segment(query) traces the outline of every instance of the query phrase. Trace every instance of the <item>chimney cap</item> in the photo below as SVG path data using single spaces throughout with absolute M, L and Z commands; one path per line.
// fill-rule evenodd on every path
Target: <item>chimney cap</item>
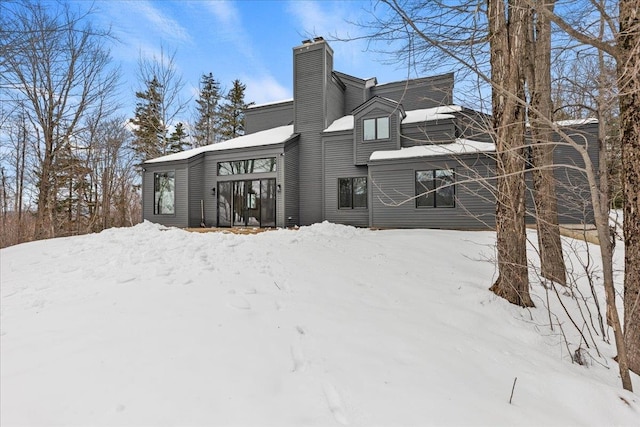
M 320 42 L 324 41 L 324 38 L 321 36 L 315 36 L 317 37 L 313 37 L 313 39 L 306 39 L 302 41 L 302 44 L 305 45 Z

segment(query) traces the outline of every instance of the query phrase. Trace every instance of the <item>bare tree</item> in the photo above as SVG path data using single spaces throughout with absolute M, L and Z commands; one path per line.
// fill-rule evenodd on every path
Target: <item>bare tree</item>
M 414 66 L 416 60 L 424 59 L 430 65 L 429 56 L 441 62 L 443 57 L 451 58 L 480 79 L 491 83 L 495 138 L 498 144 L 497 179 L 521 175 L 522 147 L 515 139 L 521 137 L 501 126 L 500 118 L 508 117 L 503 124 L 513 126 L 523 134 L 520 109 L 527 103 L 517 80 L 524 78 L 516 63 L 525 64 L 520 45 L 525 34 L 521 30 L 521 13 L 542 4 L 537 0 L 530 0 L 503 2 L 488 2 L 489 30 L 483 20 L 483 2 L 476 1 L 444 2 L 401 2 L 394 0 L 382 0 L 389 8 L 391 17 L 375 18 L 369 27 L 375 30 L 371 37 L 392 43 L 404 37 L 406 42 L 398 49 L 398 44 L 392 45 L 398 54 L 397 58 L 408 59 L 407 64 Z M 602 258 L 607 304 L 615 334 L 621 375 L 624 388 L 631 389 L 626 360 L 627 354 L 615 304 L 611 258 L 611 252 L 606 199 L 601 198 L 597 172 L 587 150 L 549 120 L 550 115 L 534 110 L 534 115 L 562 137 L 562 142 L 573 146 L 584 159 L 584 167 L 578 168 L 584 172 L 590 188 L 590 199 L 600 240 L 603 244 Z M 571 24 L 548 7 L 537 7 L 538 19 L 545 18 L 553 22 L 569 35 L 584 43 L 589 43 L 615 57 L 616 49 L 596 36 L 582 32 L 578 29 L 588 30 L 594 26 L 579 21 L 586 18 L 584 13 L 577 13 Z M 501 223 L 501 212 L 515 216 L 507 224 L 516 224 L 515 230 L 522 230 L 519 220 L 520 179 L 514 187 L 505 185 L 510 179 L 498 183 L 497 229 L 499 237 L 505 225 Z M 629 277 L 625 281 L 625 313 L 627 309 L 627 301 L 635 301 L 628 319 L 638 316 L 638 293 L 627 293 Z M 523 277 L 526 270 L 526 260 L 521 264 L 522 252 L 518 252 L 511 263 L 498 262 L 518 271 L 517 277 Z M 491 57 L 491 74 L 482 58 L 488 54 L 482 47 L 487 41 L 488 34 Z M 510 207 L 508 201 L 501 203 L 501 194 L 509 193 L 515 202 Z M 638 9 L 638 0 L 626 2 L 627 12 Z M 606 9 L 594 0 L 589 0 L 599 13 L 606 14 Z M 638 185 L 634 184 L 626 192 L 635 194 L 634 202 L 638 202 Z M 517 280 L 504 285 L 517 289 L 526 282 Z M 637 69 L 628 69 L 627 80 L 637 77 Z M 608 15 L 606 21 L 608 31 L 617 32 Z M 554 166 L 538 164 L 534 169 L 552 168 Z M 640 254 L 632 252 L 637 265 L 640 261 Z M 629 241 L 628 225 L 625 225 L 625 241 Z M 505 242 L 498 237 L 498 250 L 500 259 L 500 246 Z M 563 13 L 576 12 L 564 6 Z M 636 283 L 640 278 L 637 270 L 634 274 Z M 635 325 L 640 325 L 638 320 L 628 320 Z M 536 106 L 527 105 L 530 113 Z M 585 11 L 583 4 L 577 12 Z M 628 20 L 637 27 L 637 21 Z M 628 44 L 637 48 L 637 42 Z M 640 354 L 636 349 L 629 353 Z M 631 262 L 627 253 L 627 265 Z M 538 146 L 545 144 L 558 144 L 542 142 Z M 575 169 L 577 165 L 566 165 Z M 633 207 L 636 214 L 640 209 Z M 496 32 L 501 36 L 496 40 Z M 502 270 L 498 283 L 502 280 Z
M 524 159 L 522 151 L 524 146 L 526 108 L 522 101 L 524 97 L 524 72 L 523 61 L 527 28 L 526 24 L 527 8 L 517 0 L 506 4 L 500 0 L 489 0 L 487 12 L 488 16 L 491 66 L 493 130 L 495 135 L 497 158 L 496 166 L 497 184 L 496 226 L 499 277 L 490 290 L 511 302 L 525 307 L 534 305 L 529 294 L 529 287 L 526 252 Z
M 556 0 L 537 0 L 535 8 L 529 8 L 527 15 L 527 52 L 524 56 L 526 63 L 526 78 L 529 95 L 530 112 L 528 117 L 530 126 L 533 170 L 534 199 L 539 253 L 541 260 L 541 277 L 566 285 L 566 272 L 559 230 L 554 170 L 545 166 L 553 164 L 553 146 L 548 143 L 554 139 L 551 124 L 553 120 L 553 110 L 551 98 L 551 26 L 548 18 L 535 12 L 539 8 L 547 8 L 552 11 Z
M 0 25 L 3 31 L 0 47 L 2 70 L 0 80 L 11 103 L 24 105 L 26 115 L 36 140 L 38 189 L 36 237 L 50 237 L 56 234 L 54 217 L 56 206 L 56 186 L 55 179 L 57 158 L 62 149 L 73 139 L 84 118 L 114 92 L 118 76 L 117 69 L 111 67 L 111 59 L 105 44 L 110 37 L 109 32 L 93 28 L 84 15 L 75 14 L 68 5 L 62 4 L 47 8 L 38 3 L 23 2 L 11 8 L 3 8 Z
M 619 100 L 622 157 L 623 207 L 623 227 L 625 247 L 624 307 L 625 316 L 624 333 L 619 326 L 614 326 L 618 356 L 621 371 L 628 361 L 628 368 L 640 374 L 640 283 L 640 196 L 640 117 L 640 22 L 637 16 L 640 9 L 640 0 L 619 0 L 617 5 L 619 13 L 617 30 L 615 20 L 603 4 L 594 0 L 592 4 L 615 36 L 613 43 L 602 39 L 586 30 L 574 26 L 560 15 L 547 11 L 541 11 L 554 23 L 571 37 L 604 52 L 616 60 L 618 96 Z M 606 228 L 600 219 L 602 230 L 598 230 L 600 241 L 610 242 L 607 221 Z M 605 285 L 607 289 L 607 299 L 615 306 L 613 285 L 605 277 Z M 630 391 L 632 387 L 629 375 L 621 372 L 624 387 Z M 609 310 L 610 316 L 617 318 L 617 310 Z M 598 210 L 594 204 L 598 222 Z M 619 338 L 623 338 L 624 343 L 619 343 Z

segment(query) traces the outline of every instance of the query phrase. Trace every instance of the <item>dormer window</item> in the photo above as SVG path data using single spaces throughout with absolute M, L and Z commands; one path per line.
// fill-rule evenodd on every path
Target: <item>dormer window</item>
M 390 135 L 389 128 L 389 116 L 385 117 L 382 117 L 370 119 L 363 119 L 363 139 L 366 141 L 380 140 L 385 139 L 389 139 Z

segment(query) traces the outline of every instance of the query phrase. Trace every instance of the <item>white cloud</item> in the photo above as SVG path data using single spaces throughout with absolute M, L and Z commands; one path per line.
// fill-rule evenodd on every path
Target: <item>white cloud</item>
M 357 39 L 362 36 L 363 30 L 354 23 L 360 20 L 365 12 L 359 7 L 350 2 L 334 1 L 301 1 L 295 0 L 289 2 L 286 11 L 294 17 L 294 21 L 299 23 L 298 31 L 303 37 L 321 36 L 328 40 L 350 40 L 337 46 L 337 41 L 331 42 L 336 56 L 335 61 L 338 71 L 343 66 L 360 64 L 365 56 L 364 52 L 367 48 L 366 40 Z M 372 77 L 368 75 L 362 77 Z
M 231 2 L 227 1 L 211 1 L 206 3 L 209 10 L 215 16 L 219 23 L 229 27 L 240 22 L 240 15 L 237 9 Z
M 155 29 L 166 37 L 169 36 L 175 40 L 181 42 L 189 42 L 192 40 L 187 29 L 181 26 L 178 22 L 162 13 L 160 10 L 155 7 L 147 0 L 128 3 L 139 10 L 141 17 L 145 19 L 151 23 Z
M 282 85 L 271 76 L 269 75 L 264 75 L 262 76 L 244 76 L 240 79 L 246 86 L 245 101 L 258 104 L 283 100 L 292 98 L 292 93 L 290 88 Z

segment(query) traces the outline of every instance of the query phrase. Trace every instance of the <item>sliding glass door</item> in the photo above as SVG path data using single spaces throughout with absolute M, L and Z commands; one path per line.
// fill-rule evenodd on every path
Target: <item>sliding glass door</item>
M 224 227 L 231 226 L 275 227 L 276 188 L 275 179 L 263 179 L 261 180 L 250 180 L 219 182 L 217 194 L 218 212 L 218 226 Z

